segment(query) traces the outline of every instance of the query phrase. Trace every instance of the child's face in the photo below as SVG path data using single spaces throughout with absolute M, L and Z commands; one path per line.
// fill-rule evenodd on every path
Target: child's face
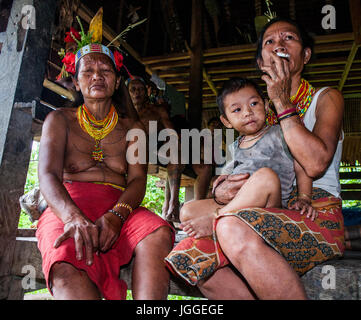
M 235 92 L 227 95 L 224 99 L 223 104 L 224 104 L 225 116 L 221 116 L 221 120 L 227 128 L 233 128 L 242 135 L 250 135 L 255 134 L 264 127 L 266 119 L 265 104 L 263 100 L 259 95 L 253 86 L 247 86 Z

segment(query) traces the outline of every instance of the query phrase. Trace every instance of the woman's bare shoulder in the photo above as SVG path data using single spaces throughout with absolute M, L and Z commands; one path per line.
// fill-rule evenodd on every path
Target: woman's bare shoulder
M 322 102 L 329 99 L 334 100 L 335 100 L 336 104 L 338 102 L 343 102 L 343 96 L 341 92 L 337 89 L 335 88 L 327 87 L 326 89 L 321 92 L 319 97 L 319 101 Z
M 71 121 L 75 119 L 76 117 L 76 108 L 58 108 L 58 109 L 51 111 L 46 117 L 45 122 L 50 122 L 63 123 Z
M 342 93 L 338 90 L 334 88 L 327 88 L 321 92 L 317 102 L 317 107 L 316 111 L 320 116 L 319 112 L 325 113 L 324 112 L 325 110 L 329 111 L 329 113 L 334 115 L 336 117 L 342 117 L 342 115 L 344 108 L 344 99 Z

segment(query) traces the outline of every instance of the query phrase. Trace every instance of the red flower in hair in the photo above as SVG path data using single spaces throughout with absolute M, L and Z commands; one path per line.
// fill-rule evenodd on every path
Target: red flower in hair
M 123 55 L 117 50 L 115 50 L 114 53 L 115 62 L 117 71 L 121 71 L 120 70 L 123 65 Z
M 72 34 L 78 41 L 79 39 L 80 41 L 81 37 L 78 31 L 72 27 L 71 27 L 69 32 L 66 32 L 66 38 L 63 40 L 67 43 L 75 43 L 75 41 L 73 37 L 72 38 Z
M 64 63 L 66 71 L 74 75 L 75 73 L 75 54 L 70 52 L 68 52 L 62 60 L 63 64 Z

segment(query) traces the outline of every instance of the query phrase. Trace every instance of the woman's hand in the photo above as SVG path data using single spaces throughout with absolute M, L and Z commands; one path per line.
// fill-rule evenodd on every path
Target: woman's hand
M 229 203 L 234 197 L 250 176 L 248 172 L 244 174 L 223 175 L 217 178 L 214 183 L 214 188 L 213 188 L 215 196 L 217 201 L 225 204 Z
M 317 218 L 318 214 L 317 210 L 314 208 L 312 206 L 310 202 L 304 199 L 298 199 L 293 205 L 289 207 L 289 209 L 296 210 L 301 210 L 300 213 L 301 215 L 306 214 L 306 217 L 311 219 L 313 221 Z
M 288 60 L 278 57 L 276 53 L 272 52 L 270 60 L 271 64 L 269 65 L 262 65 L 261 70 L 266 73 L 261 78 L 266 82 L 268 95 L 270 100 L 272 100 L 276 106 L 278 101 L 284 105 L 290 104 L 289 100 L 291 92 L 291 80 L 289 68 L 289 64 Z
M 79 213 L 78 215 L 74 216 L 68 221 L 64 225 L 64 233 L 55 240 L 54 245 L 55 248 L 58 248 L 63 241 L 69 238 L 74 238 L 76 255 L 77 260 L 83 260 L 83 246 L 85 246 L 85 255 L 87 265 L 91 265 L 93 262 L 93 252 L 96 252 L 98 249 L 98 227 L 94 224 L 87 218 Z
M 117 239 L 120 233 L 121 228 L 123 224 L 121 220 L 112 213 L 107 211 L 105 214 L 95 221 L 95 223 L 99 229 L 99 249 L 101 252 L 105 252 L 109 250 L 113 245 Z

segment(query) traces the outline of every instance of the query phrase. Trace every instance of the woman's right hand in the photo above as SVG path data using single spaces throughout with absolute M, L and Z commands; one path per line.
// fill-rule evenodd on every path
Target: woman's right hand
M 249 173 L 243 173 L 241 174 L 227 175 L 223 175 L 217 178 L 214 183 L 214 194 L 217 201 L 222 203 L 227 204 L 233 199 L 239 190 L 244 184 L 246 182 L 250 175 Z
M 93 262 L 93 253 L 98 251 L 98 227 L 87 218 L 81 214 L 77 214 L 68 221 L 64 222 L 64 232 L 55 240 L 54 245 L 55 249 L 59 247 L 63 241 L 69 238 L 73 238 L 75 243 L 75 248 L 76 256 L 77 260 L 83 260 L 83 245 L 85 248 L 85 257 L 87 265 L 91 265 Z
M 265 73 L 261 77 L 262 80 L 266 82 L 268 97 L 276 106 L 278 101 L 282 104 L 288 105 L 291 91 L 291 78 L 289 68 L 289 62 L 285 59 L 279 57 L 276 53 L 272 52 L 270 59 L 270 65 L 262 65 L 261 70 Z
M 99 249 L 101 252 L 105 252 L 109 250 L 113 245 L 119 236 L 121 228 L 123 224 L 121 220 L 112 213 L 111 212 L 107 212 L 94 222 L 98 226 L 99 234 Z

